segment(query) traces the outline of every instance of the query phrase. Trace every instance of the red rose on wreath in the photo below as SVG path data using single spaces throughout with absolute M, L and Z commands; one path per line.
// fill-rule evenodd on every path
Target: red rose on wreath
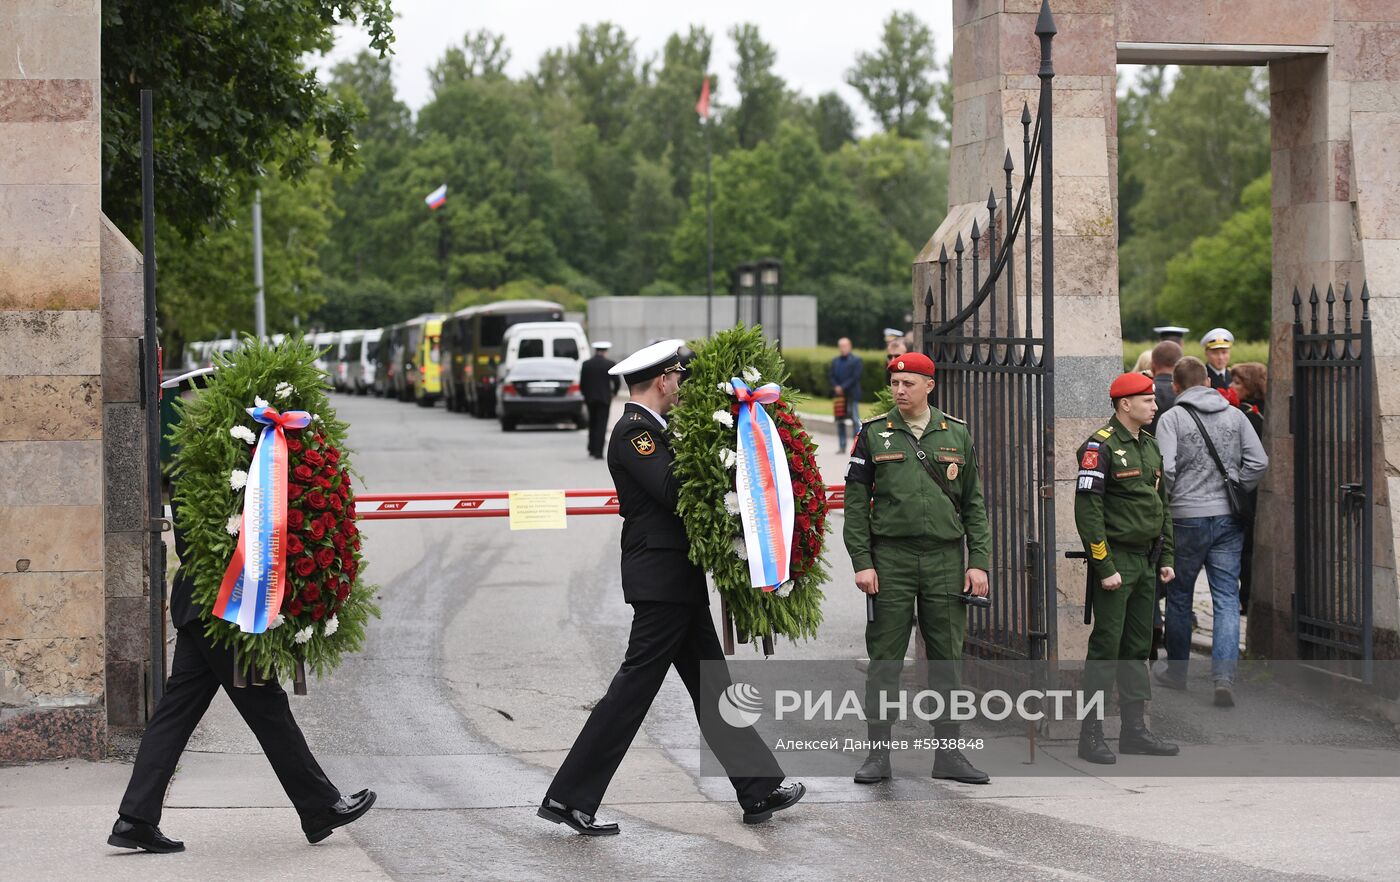
M 310 576 L 316 569 L 315 561 L 310 556 L 303 556 L 296 559 L 294 566 L 294 570 L 297 575 L 304 578 Z
M 331 481 L 324 476 L 317 476 L 313 478 L 313 483 L 318 487 L 324 490 L 328 490 L 331 489 Z
M 307 531 L 314 541 L 320 542 L 325 537 L 325 526 L 319 519 L 311 521 Z
M 815 513 L 819 507 L 819 502 L 815 496 L 809 499 L 805 507 L 809 513 Z
M 313 470 L 308 466 L 304 464 L 295 467 L 293 471 L 293 477 L 299 481 L 303 482 L 307 482 L 311 480 L 314 474 Z
M 321 587 L 319 583 L 311 582 L 303 589 L 300 596 L 303 602 L 307 604 L 315 603 L 319 600 L 321 593 Z
M 789 445 L 792 443 L 793 437 L 791 433 L 788 429 L 779 427 L 778 431 L 779 437 L 785 445 Z
M 795 517 L 798 528 L 805 533 L 811 529 L 811 519 L 806 515 L 800 514 Z
M 312 612 L 312 619 L 318 621 L 324 617 L 326 613 L 326 609 L 324 603 L 317 603 Z
M 288 447 L 291 452 L 295 453 L 299 453 L 303 450 L 304 446 L 299 440 L 288 438 Z
M 300 554 L 304 549 L 304 543 L 294 534 L 288 536 L 287 549 L 288 556 L 294 556 Z
M 316 433 L 313 438 L 315 445 L 319 447 L 319 446 L 323 445 L 325 440 L 323 435 Z
M 302 613 L 303 607 L 299 599 L 293 598 L 284 606 L 288 615 L 292 617 L 298 616 Z
M 295 482 L 289 483 L 288 494 L 289 501 L 294 501 L 300 498 L 305 491 L 305 486 Z
M 324 464 L 325 460 L 321 454 L 314 450 L 307 450 L 303 456 L 303 462 L 314 468 L 319 468 Z
M 297 509 L 289 509 L 288 516 L 288 522 L 291 529 L 296 530 L 301 530 L 304 519 L 304 513 Z
M 341 582 L 336 591 L 337 599 L 342 601 L 348 598 L 351 592 L 351 584 L 348 582 Z
M 332 538 L 333 544 L 338 551 L 344 551 L 346 544 L 346 538 L 342 533 L 337 533 Z
M 342 498 L 339 493 L 333 492 L 329 500 L 331 508 L 338 512 L 343 509 L 344 503 Z
M 334 530 L 337 524 L 337 519 L 333 512 L 327 511 L 325 512 L 318 518 L 328 531 Z
M 807 495 L 809 488 L 807 484 L 801 481 L 797 481 L 792 484 L 793 493 L 795 498 L 800 499 Z
M 335 447 L 327 447 L 325 451 L 325 458 L 328 463 L 334 465 L 338 463 L 340 459 L 340 452 Z
M 336 553 L 335 549 L 329 548 L 320 548 L 315 554 L 315 562 L 320 568 L 325 569 L 329 567 L 336 559 Z
M 325 497 L 321 490 L 317 489 L 307 494 L 306 499 L 308 504 L 314 509 L 318 511 L 324 511 L 327 505 Z

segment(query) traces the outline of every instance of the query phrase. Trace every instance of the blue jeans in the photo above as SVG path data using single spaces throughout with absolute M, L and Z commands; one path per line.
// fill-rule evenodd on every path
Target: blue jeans
M 1175 577 L 1167 586 L 1165 633 L 1169 677 L 1184 682 L 1190 653 L 1192 601 L 1196 579 L 1205 566 L 1213 603 L 1212 675 L 1214 680 L 1233 681 L 1238 659 L 1240 624 L 1239 582 L 1242 560 L 1244 532 L 1240 522 L 1232 515 L 1174 519 Z
M 836 424 L 838 439 L 838 444 L 843 455 L 850 452 L 847 444 L 847 423 L 850 422 L 852 442 L 860 430 L 859 402 L 847 397 L 847 418 L 837 419 Z

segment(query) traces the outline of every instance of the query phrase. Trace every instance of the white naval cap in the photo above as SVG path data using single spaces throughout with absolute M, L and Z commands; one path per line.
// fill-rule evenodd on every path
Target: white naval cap
M 685 341 L 677 338 L 664 340 L 648 345 L 629 355 L 609 370 L 609 375 L 622 376 L 629 385 L 637 384 L 669 372 L 686 370 L 680 353 Z
M 906 332 L 900 329 L 887 327 L 882 331 L 885 338 L 904 337 Z
M 610 341 L 596 341 L 592 344 L 592 348 L 596 350 L 607 350 L 612 348 L 612 345 Z
M 1227 348 L 1233 345 L 1234 339 L 1233 334 L 1228 330 L 1224 328 L 1214 328 L 1206 333 L 1201 340 L 1201 344 L 1206 350 L 1221 348 Z
M 1165 339 L 1172 338 L 1181 339 L 1189 332 L 1190 328 L 1179 326 L 1157 326 L 1152 329 L 1154 333 L 1158 334 L 1160 338 Z

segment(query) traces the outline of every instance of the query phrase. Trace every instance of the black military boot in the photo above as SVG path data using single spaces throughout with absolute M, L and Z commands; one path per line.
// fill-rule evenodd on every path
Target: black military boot
M 1148 730 L 1144 718 L 1145 703 L 1141 700 L 1130 702 L 1120 702 L 1120 710 L 1122 721 L 1119 744 L 1119 752 L 1128 755 L 1173 756 L 1178 754 L 1180 749 L 1178 745 L 1160 739 Z
M 873 724 L 868 726 L 868 736 L 873 745 L 867 758 L 854 775 L 854 782 L 860 784 L 874 784 L 892 777 L 889 744 L 892 726 Z
M 1104 737 L 1102 721 L 1092 717 L 1082 720 L 1078 746 L 1078 756 L 1087 762 L 1106 765 L 1116 763 L 1116 756 L 1108 746 Z
M 989 776 L 973 766 L 956 746 L 946 747 L 940 745 L 936 751 L 931 777 L 973 784 L 990 784 Z M 960 724 L 942 724 L 935 727 L 935 737 L 939 742 L 948 741 L 955 742 L 960 736 Z

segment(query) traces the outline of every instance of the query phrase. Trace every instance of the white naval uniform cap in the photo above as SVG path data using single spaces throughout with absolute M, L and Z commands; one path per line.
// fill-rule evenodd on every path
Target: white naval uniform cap
M 593 350 L 607 350 L 612 348 L 612 345 L 610 341 L 595 341 L 592 345 Z
M 1223 348 L 1230 347 L 1234 341 L 1233 335 L 1229 330 L 1222 328 L 1214 328 L 1206 333 L 1201 340 L 1201 345 L 1208 350 L 1218 348 Z
M 664 340 L 648 345 L 626 357 L 609 370 L 610 375 L 622 376 L 630 386 L 661 375 L 668 372 L 685 370 L 680 353 L 685 341 L 677 338 Z

